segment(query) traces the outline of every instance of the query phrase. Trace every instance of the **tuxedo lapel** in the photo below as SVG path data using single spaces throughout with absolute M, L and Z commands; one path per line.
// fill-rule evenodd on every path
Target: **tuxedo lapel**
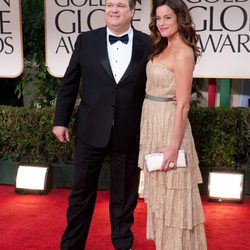
M 134 29 L 132 52 L 131 60 L 124 74 L 118 84 L 122 84 L 126 79 L 128 76 L 132 74 L 134 70 L 136 70 L 137 66 L 140 62 L 141 61 L 141 57 L 144 53 L 145 46 L 144 43 L 146 42 L 141 39 L 140 32 Z M 107 44 L 107 40 L 106 28 L 102 28 L 104 29 L 100 29 L 100 31 L 97 35 L 96 40 L 95 38 L 93 42 L 95 46 L 94 46 L 99 56 L 101 64 L 102 64 L 105 70 L 115 83 L 115 81 L 110 64 L 108 55 Z
M 106 32 L 106 28 L 102 28 L 104 29 L 100 29 L 98 36 L 93 42 L 96 45 L 94 46 L 99 56 L 101 64 L 102 64 L 105 70 L 111 78 L 115 81 L 110 64 L 108 54 L 107 46 L 107 42 L 106 37 L 107 37 Z
M 133 72 L 137 67 L 141 60 L 141 56 L 144 54 L 145 44 L 144 46 L 144 41 L 142 40 L 140 35 L 139 32 L 134 29 L 133 43 L 131 60 L 124 74 L 118 84 L 122 84 L 126 79 L 129 75 L 131 75 Z

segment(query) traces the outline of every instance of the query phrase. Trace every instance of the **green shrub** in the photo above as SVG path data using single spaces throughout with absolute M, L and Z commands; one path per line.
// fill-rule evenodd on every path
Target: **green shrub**
M 57 141 L 52 133 L 54 108 L 48 107 L 38 109 L 26 108 L 21 108 L 6 106 L 0 106 L 0 159 L 10 159 L 15 161 L 30 162 L 67 163 L 72 163 L 73 159 L 73 146 L 74 140 L 72 139 L 69 144 L 62 144 Z M 250 108 L 191 108 L 189 117 L 201 166 L 226 167 L 236 167 L 249 162 L 250 154 Z M 69 127 L 71 135 L 73 120 Z
M 225 167 L 223 166 L 232 167 L 236 167 L 248 161 L 250 156 L 249 145 L 250 145 L 249 140 L 250 132 L 249 128 L 250 124 L 250 108 L 192 108 L 189 115 L 195 142 L 201 166 Z
M 53 121 L 53 108 L 48 107 L 39 109 L 23 108 L 17 108 L 4 106 L 0 106 L 0 159 L 10 159 L 15 161 L 30 162 L 61 162 L 68 163 L 72 162 L 73 140 L 68 144 L 62 144 L 57 141 L 52 133 Z

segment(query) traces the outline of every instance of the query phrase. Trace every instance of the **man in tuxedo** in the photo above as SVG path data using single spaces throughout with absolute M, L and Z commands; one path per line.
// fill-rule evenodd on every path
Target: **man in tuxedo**
M 81 100 L 78 109 L 74 130 L 76 136 L 74 173 L 72 190 L 69 197 L 69 206 L 67 212 L 67 226 L 61 240 L 61 250 L 83 250 L 85 246 L 96 199 L 98 180 L 104 158 L 108 153 L 110 160 L 110 213 L 112 240 L 115 249 L 132 249 L 133 237 L 131 229 L 134 220 L 133 213 L 136 206 L 140 171 L 137 166 L 139 142 L 139 131 L 141 110 L 145 92 L 146 75 L 145 69 L 149 52 L 148 36 L 132 27 L 131 22 L 135 9 L 136 0 L 106 0 L 105 13 L 105 19 L 107 26 L 99 29 L 82 33 L 77 38 L 74 51 L 58 92 L 54 122 L 53 132 L 60 142 L 65 143 L 69 140 L 68 126 L 75 104 L 79 89 L 79 83 L 82 79 L 81 94 Z

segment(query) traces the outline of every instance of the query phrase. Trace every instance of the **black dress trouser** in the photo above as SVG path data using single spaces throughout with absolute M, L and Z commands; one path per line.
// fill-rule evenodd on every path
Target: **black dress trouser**
M 102 166 L 103 161 L 107 154 L 109 154 L 110 162 L 110 214 L 112 238 L 113 245 L 117 248 L 131 248 L 133 243 L 133 236 L 131 229 L 134 219 L 133 213 L 137 203 L 140 169 L 137 167 L 138 163 L 138 145 L 125 150 L 116 149 L 111 142 L 106 148 L 98 148 L 87 145 L 77 139 L 75 149 L 75 165 L 72 190 L 69 196 L 69 204 L 67 212 L 67 226 L 61 240 L 61 250 L 84 250 L 97 196 L 98 181 Z

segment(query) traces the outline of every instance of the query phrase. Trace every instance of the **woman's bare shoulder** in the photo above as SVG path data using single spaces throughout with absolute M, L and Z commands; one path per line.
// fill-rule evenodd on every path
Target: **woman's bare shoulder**
M 174 55 L 175 60 L 175 64 L 178 65 L 180 63 L 185 63 L 183 62 L 189 63 L 193 63 L 194 61 L 194 54 L 193 49 L 189 46 L 185 44 L 182 44 L 178 46 L 178 49 L 176 49 L 175 56 Z

